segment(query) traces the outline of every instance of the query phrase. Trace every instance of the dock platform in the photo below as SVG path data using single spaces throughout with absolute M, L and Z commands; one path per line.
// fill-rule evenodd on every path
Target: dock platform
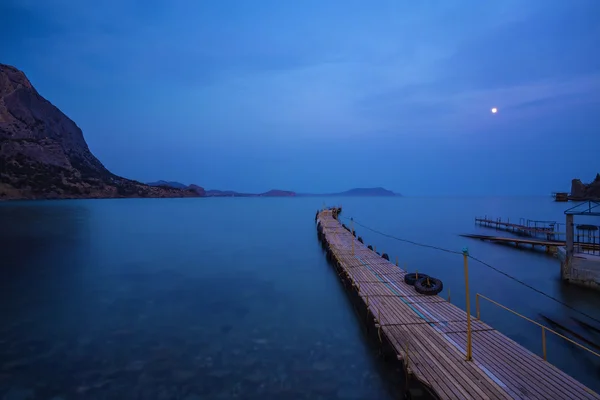
M 562 240 L 547 240 L 531 238 L 526 238 L 508 237 L 473 234 L 463 234 L 459 236 L 497 243 L 510 244 L 519 247 L 524 245 L 529 246 L 534 249 L 537 247 L 543 247 L 547 253 L 556 253 L 558 248 L 566 246 L 566 241 Z M 596 251 L 600 250 L 600 246 L 599 245 L 586 242 L 574 242 L 575 245 L 582 249 L 592 251 Z
M 561 225 L 554 221 L 540 221 L 520 219 L 519 223 L 511 223 L 510 220 L 503 220 L 500 218 L 494 219 L 487 217 L 475 217 L 475 223 L 481 226 L 511 232 L 517 235 L 523 236 L 534 237 L 540 236 L 545 237 L 549 240 L 555 240 L 562 235 L 565 234 L 557 231 Z
M 451 400 L 465 399 L 600 399 L 597 394 L 537 355 L 529 351 L 480 320 L 471 316 L 472 348 L 472 359 L 466 362 L 467 336 L 467 313 L 438 295 L 431 296 L 419 294 L 409 285 L 404 282 L 405 271 L 366 247 L 327 210 L 322 210 L 317 215 L 317 226 L 321 233 L 320 237 L 327 249 L 327 254 L 342 280 L 352 282 L 348 290 L 353 292 L 365 308 L 369 317 L 368 324 L 377 329 L 380 340 L 390 345 L 409 376 L 419 381 L 434 398 Z

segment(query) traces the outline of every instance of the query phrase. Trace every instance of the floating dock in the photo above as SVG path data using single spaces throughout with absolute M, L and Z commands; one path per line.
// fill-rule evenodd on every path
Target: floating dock
M 355 237 L 349 229 L 344 229 L 330 210 L 321 210 L 316 216 L 319 236 L 331 261 L 352 297 L 358 299 L 367 316 L 367 327 L 376 330 L 382 344 L 393 349 L 396 357 L 404 366 L 407 376 L 418 381 L 432 398 L 441 399 L 600 399 L 599 395 L 545 360 L 545 333 L 548 328 L 542 328 L 544 358 L 534 354 L 478 319 L 467 316 L 466 312 L 438 295 L 433 296 L 418 294 L 413 287 L 404 282 L 405 271 L 368 248 Z M 472 357 L 467 361 L 469 323 L 470 324 Z M 477 300 L 484 296 L 477 294 Z

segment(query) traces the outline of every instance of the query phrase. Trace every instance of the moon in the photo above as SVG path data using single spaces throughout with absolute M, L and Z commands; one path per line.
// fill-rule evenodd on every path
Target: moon
M 494 108 L 491 108 L 491 113 L 495 114 L 496 112 L 497 114 L 498 110 L 496 107 L 492 107 Z

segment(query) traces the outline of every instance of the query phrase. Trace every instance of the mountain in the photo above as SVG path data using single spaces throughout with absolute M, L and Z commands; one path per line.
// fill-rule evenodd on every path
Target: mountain
M 145 197 L 188 197 L 197 196 L 196 191 L 164 187 L 154 187 L 118 176 L 107 170 L 103 165 L 90 151 L 79 127 L 56 107 L 38 93 L 23 72 L 11 66 L 0 64 L 0 199 L 78 198 Z
M 270 191 L 257 195 L 260 197 L 292 197 L 296 196 L 296 193 L 292 191 L 274 190 L 270 190 Z
M 400 196 L 400 195 L 388 190 L 381 187 L 377 187 L 373 188 L 355 188 L 348 190 L 344 192 L 334 194 L 337 196 L 379 196 L 377 197 L 388 196 L 390 197 L 395 196 Z
M 188 186 L 187 189 L 190 190 L 194 191 L 197 195 L 201 197 L 205 197 L 206 196 L 206 192 L 204 188 L 194 184 L 192 184 Z
M 573 200 L 600 200 L 600 172 L 591 183 L 587 184 L 582 183 L 581 179 L 573 179 L 572 181 L 570 197 Z
M 209 197 L 242 197 L 253 196 L 250 194 L 246 194 L 233 191 L 228 191 L 216 190 L 212 189 L 214 190 L 207 190 L 206 192 L 206 196 Z
M 198 185 L 192 184 L 187 186 L 178 182 L 159 180 L 159 181 L 147 183 L 149 186 L 162 187 L 169 187 L 192 190 L 202 197 L 291 197 L 296 196 L 296 193 L 291 191 L 273 190 L 263 193 L 244 193 L 227 190 L 206 190 Z
M 388 190 L 381 187 L 377 187 L 373 188 L 355 188 L 342 192 L 337 193 L 321 194 L 302 194 L 299 196 L 335 196 L 339 197 L 350 196 L 358 197 L 362 196 L 367 197 L 398 197 L 403 196 Z
M 258 194 L 248 193 L 243 193 L 232 191 L 210 190 L 206 190 L 206 197 L 291 197 L 296 196 L 296 193 L 291 191 L 275 190 L 271 190 L 267 192 Z
M 381 187 L 369 188 L 354 188 L 343 192 L 324 194 L 298 194 L 292 191 L 278 190 L 271 190 L 264 193 L 245 193 L 228 190 L 205 190 L 199 186 L 193 185 L 187 186 L 178 182 L 160 180 L 147 184 L 153 186 L 166 186 L 191 189 L 195 190 L 200 196 L 209 197 L 296 197 L 294 196 L 302 197 L 315 196 L 313 197 L 326 196 L 333 196 L 342 197 L 346 196 L 383 197 L 400 197 L 403 196 Z
M 171 181 L 167 181 L 159 180 L 159 181 L 147 183 L 147 185 L 152 186 L 166 186 L 179 189 L 185 189 L 189 186 L 178 182 Z

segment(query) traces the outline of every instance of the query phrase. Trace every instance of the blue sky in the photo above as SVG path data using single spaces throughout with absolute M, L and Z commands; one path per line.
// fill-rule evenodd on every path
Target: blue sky
M 91 150 L 112 172 L 141 181 L 174 180 L 213 188 L 260 192 L 274 188 L 308 192 L 331 192 L 353 187 L 382 186 L 407 195 L 528 195 L 568 189 L 573 176 L 590 181 L 600 169 L 598 153 L 600 143 L 600 0 L 410 1 L 277 1 L 107 0 L 102 2 L 82 0 L 5 0 L 0 3 L 0 61 L 22 69 L 41 93 L 81 126 Z M 493 116 L 490 107 L 500 108 Z

